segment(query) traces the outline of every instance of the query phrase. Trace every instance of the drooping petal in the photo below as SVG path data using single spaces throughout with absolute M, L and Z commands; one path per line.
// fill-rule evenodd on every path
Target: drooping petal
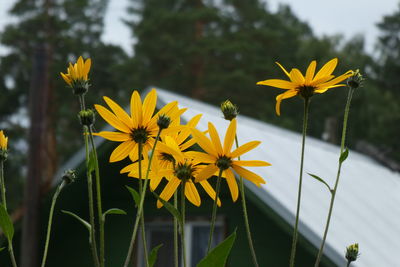
M 103 97 L 104 100 L 117 117 L 120 121 L 124 123 L 127 127 L 132 128 L 133 126 L 132 120 L 128 114 L 115 102 L 113 100 L 106 96 Z
M 317 80 L 321 78 L 326 76 L 330 76 L 333 72 L 337 65 L 338 61 L 338 60 L 336 57 L 325 64 L 318 72 L 315 76 L 313 80 Z
M 208 166 L 204 168 L 197 174 L 196 178 L 196 182 L 199 182 L 209 178 L 214 175 L 215 172 L 218 171 L 218 167 L 214 164 L 209 164 Z
M 208 124 L 208 128 L 211 140 L 218 155 L 222 155 L 223 153 L 221 142 L 217 131 L 216 130 L 214 125 L 210 122 Z
M 237 199 L 239 194 L 238 186 L 234 175 L 230 169 L 224 170 L 226 179 L 231 194 L 233 202 L 236 202 Z
M 289 73 L 280 63 L 276 62 L 275 62 L 282 70 L 287 76 L 289 78 L 290 78 L 290 74 Z
M 134 148 L 135 144 L 135 142 L 133 141 L 128 141 L 124 142 L 115 148 L 111 155 L 110 156 L 110 162 L 116 162 L 124 159 L 128 156 L 130 151 Z
M 127 133 L 119 132 L 115 132 L 104 131 L 97 133 L 93 133 L 93 135 L 98 136 L 100 136 L 108 140 L 113 141 L 122 142 L 130 140 L 130 135 Z
M 252 182 L 259 187 L 260 187 L 261 184 L 265 184 L 265 180 L 261 177 L 253 172 L 234 164 L 232 166 L 235 171 L 241 176 L 246 179 Z
M 230 154 L 231 158 L 236 158 L 249 151 L 257 147 L 261 142 L 259 141 L 251 141 L 249 142 L 244 144 L 239 147 Z
M 271 164 L 267 162 L 258 160 L 239 160 L 237 161 L 233 161 L 233 164 L 240 166 L 256 167 L 257 166 L 271 166 Z
M 224 141 L 224 147 L 223 151 L 225 155 L 229 153 L 230 153 L 233 143 L 235 139 L 236 133 L 237 123 L 236 119 L 232 119 L 230 123 L 226 132 L 225 138 Z
M 299 92 L 295 90 L 291 90 L 286 92 L 282 94 L 281 94 L 276 97 L 276 105 L 275 110 L 276 108 L 276 113 L 279 117 L 280 115 L 280 109 L 281 101 L 284 99 L 290 98 L 297 95 L 298 93 Z
M 296 88 L 296 84 L 292 83 L 293 82 L 277 79 L 270 79 L 266 80 L 257 82 L 257 85 L 264 85 L 278 88 L 285 89 L 294 89 Z
M 109 124 L 115 128 L 121 131 L 126 133 L 130 133 L 131 131 L 127 126 L 118 119 L 115 115 L 105 108 L 103 106 L 95 104 L 95 108 L 102 118 Z
M 165 187 L 164 189 L 161 193 L 159 197 L 164 200 L 167 201 L 169 200 L 174 193 L 181 182 L 181 180 L 175 177 L 173 177 L 168 183 Z M 157 203 L 157 208 L 161 208 L 163 206 L 162 202 L 158 200 Z
M 191 181 L 187 181 L 185 185 L 185 195 L 186 197 L 190 202 L 196 206 L 200 206 L 201 202 L 200 196 L 193 182 Z
M 310 85 L 310 84 L 313 79 L 313 77 L 315 73 L 316 66 L 316 62 L 317 61 L 313 60 L 308 67 L 306 73 L 305 79 L 305 83 L 306 85 Z
M 215 200 L 216 194 L 215 190 L 212 187 L 207 180 L 204 180 L 199 182 L 200 184 L 209 196 L 214 200 Z M 221 202 L 219 197 L 217 200 L 217 204 L 220 208 L 221 205 Z

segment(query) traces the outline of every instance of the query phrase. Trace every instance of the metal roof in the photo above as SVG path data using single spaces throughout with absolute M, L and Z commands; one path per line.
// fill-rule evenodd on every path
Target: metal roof
M 395 267 L 400 265 L 397 254 L 400 250 L 400 182 L 400 174 L 382 166 L 370 158 L 354 151 L 350 151 L 349 155 L 342 167 L 342 171 L 329 231 L 325 247 L 324 254 L 339 266 L 345 266 L 344 254 L 346 246 L 356 242 L 360 243 L 360 250 L 361 256 L 352 266 L 374 267 L 381 266 Z M 246 154 L 242 159 L 255 159 L 270 162 L 272 166 L 251 169 L 266 180 L 266 184 L 259 188 L 251 183 L 246 183 L 247 188 L 291 225 L 294 225 L 296 210 L 301 143 L 301 134 L 280 128 L 239 114 L 238 119 L 237 135 L 240 143 L 256 140 L 262 141 L 260 146 Z M 315 247 L 319 248 L 322 237 L 328 211 L 330 199 L 330 195 L 326 187 L 306 174 L 311 172 L 325 179 L 333 188 L 338 163 L 339 147 L 308 136 L 306 142 L 302 198 L 300 214 L 299 230 Z M 219 108 L 176 94 L 157 88 L 159 108 L 169 102 L 177 100 L 180 106 L 189 108 L 182 116 L 182 120 L 186 121 L 198 114 L 204 114 L 197 127 L 201 130 L 205 130 L 209 121 L 215 125 L 221 137 L 224 135 L 229 122 L 223 119 Z M 82 148 L 70 160 L 66 162 L 56 175 L 53 183 L 58 184 L 62 172 L 67 169 L 77 167 L 85 158 L 85 153 Z M 104 139 L 95 137 L 95 141 L 97 146 L 103 143 Z M 103 130 L 111 130 L 110 126 Z
M 379 266 L 400 266 L 397 254 L 400 250 L 400 175 L 377 163 L 370 158 L 351 150 L 348 157 L 343 164 L 341 176 L 328 235 L 324 252 L 331 260 L 340 266 L 345 266 L 344 252 L 347 246 L 357 241 L 360 245 L 360 258 L 352 266 L 374 267 Z M 251 169 L 266 179 L 266 184 L 259 188 L 250 183 L 246 184 L 248 188 L 269 206 L 287 222 L 294 226 L 296 209 L 301 146 L 301 134 L 290 131 L 247 117 L 239 115 L 237 133 L 240 144 L 254 140 L 263 141 L 260 146 L 246 154 L 243 159 L 251 159 L 264 160 L 271 163 L 271 167 L 260 167 Z M 338 165 L 339 147 L 308 136 L 306 142 L 302 197 L 299 230 L 312 244 L 319 248 L 322 238 L 330 202 L 329 189 L 306 174 L 312 173 L 322 177 L 333 187 Z M 157 89 L 159 101 L 165 103 L 177 100 L 180 106 L 189 108 L 183 115 L 183 120 L 188 120 L 199 113 L 204 114 L 197 127 L 201 130 L 206 130 L 209 121 L 215 125 L 221 137 L 224 135 L 229 122 L 223 119 L 219 108 L 163 90 Z

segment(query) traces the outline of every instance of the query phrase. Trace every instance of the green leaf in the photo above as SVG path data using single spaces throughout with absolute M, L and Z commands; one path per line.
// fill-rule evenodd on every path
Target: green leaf
M 0 226 L 2 229 L 5 235 L 10 242 L 12 241 L 14 233 L 14 227 L 10 217 L 5 208 L 3 204 L 0 204 Z
M 116 208 L 112 208 L 103 213 L 103 221 L 105 221 L 106 217 L 106 215 L 110 214 L 125 215 L 127 214 L 124 210 Z
M 153 193 L 158 200 L 162 202 L 163 206 L 177 219 L 180 226 L 183 226 L 183 220 L 181 214 L 173 205 L 159 197 L 154 191 Z
M 227 238 L 217 246 L 208 253 L 205 258 L 202 259 L 197 265 L 197 267 L 224 267 L 225 265 L 230 252 L 236 238 L 236 228 L 235 231 Z
M 88 170 L 90 173 L 94 171 L 95 169 L 95 158 L 94 151 L 91 151 L 89 154 Z
M 139 207 L 138 206 L 140 202 L 140 196 L 138 192 L 134 189 L 132 187 L 126 186 L 126 187 L 131 194 L 135 203 L 135 207 Z
M 151 251 L 149 255 L 149 266 L 152 267 L 153 267 L 156 262 L 157 258 L 158 250 L 164 245 L 162 244 L 157 245 L 159 246 L 154 247 Z
M 308 173 L 308 175 L 309 175 L 318 181 L 322 183 L 327 187 L 330 192 L 332 192 L 332 190 L 328 184 L 328 183 L 323 180 L 323 179 L 318 176 L 314 174 Z
M 340 155 L 339 162 L 342 163 L 347 159 L 349 153 L 348 148 L 345 148 L 345 151 Z
M 5 248 L 6 247 L 2 247 L 1 249 L 0 247 L 0 252 L 4 250 Z
M 91 232 L 91 226 L 88 222 L 81 218 L 77 215 L 73 213 L 68 211 L 62 210 L 62 212 L 66 214 L 71 216 L 77 220 L 88 229 L 89 233 Z

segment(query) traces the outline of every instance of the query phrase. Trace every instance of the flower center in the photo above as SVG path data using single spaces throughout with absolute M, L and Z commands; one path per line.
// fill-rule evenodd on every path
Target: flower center
M 149 133 L 146 128 L 142 127 L 141 127 L 134 129 L 131 133 L 131 138 L 137 143 L 145 144 L 149 137 Z
M 306 99 L 311 97 L 312 96 L 313 96 L 315 88 L 314 86 L 303 86 L 296 88 L 299 90 L 299 94 L 304 98 Z
M 228 169 L 231 165 L 232 161 L 231 158 L 230 158 L 226 156 L 223 156 L 218 158 L 216 164 L 219 169 L 224 170 Z
M 195 169 L 192 165 L 192 164 L 183 163 L 178 163 L 174 171 L 175 176 L 181 180 L 187 181 L 191 179 L 192 178 L 192 174 Z

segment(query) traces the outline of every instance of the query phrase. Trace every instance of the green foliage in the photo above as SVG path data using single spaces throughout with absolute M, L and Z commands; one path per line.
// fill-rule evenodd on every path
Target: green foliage
M 140 196 L 138 192 L 136 190 L 129 186 L 124 186 L 127 188 L 131 195 L 135 203 L 135 207 L 139 207 L 138 206 L 140 202 Z
M 74 218 L 78 221 L 88 230 L 89 234 L 89 240 L 90 238 L 91 226 L 88 222 L 72 212 L 68 211 L 62 210 L 62 212 Z
M 333 191 L 327 182 L 326 182 L 320 177 L 314 174 L 308 173 L 311 177 L 315 179 L 325 185 L 332 194 Z
M 104 222 L 106 220 L 106 216 L 110 214 L 121 215 L 125 215 L 127 214 L 124 210 L 116 208 L 113 208 L 109 209 L 103 213 L 103 218 L 102 218 Z
M 153 194 L 163 205 L 171 214 L 172 215 L 176 218 L 180 227 L 184 227 L 183 223 L 183 219 L 181 214 L 178 209 L 176 209 L 173 205 L 161 198 L 154 192 L 153 193 Z
M 233 245 L 236 238 L 236 228 L 233 233 L 217 246 L 208 253 L 205 258 L 202 259 L 197 265 L 197 267 L 224 267 L 225 265 L 231 249 Z
M 8 213 L 3 204 L 0 204 L 0 227 L 4 233 L 9 242 L 13 242 L 12 241 L 14 234 L 14 227 L 10 217 Z
M 152 249 L 149 255 L 149 267 L 153 267 L 155 263 L 156 263 L 158 250 L 164 245 L 162 244 L 161 244 L 157 246 Z
M 348 148 L 345 148 L 345 149 L 340 156 L 339 161 L 341 163 L 342 163 L 347 159 L 349 152 Z

